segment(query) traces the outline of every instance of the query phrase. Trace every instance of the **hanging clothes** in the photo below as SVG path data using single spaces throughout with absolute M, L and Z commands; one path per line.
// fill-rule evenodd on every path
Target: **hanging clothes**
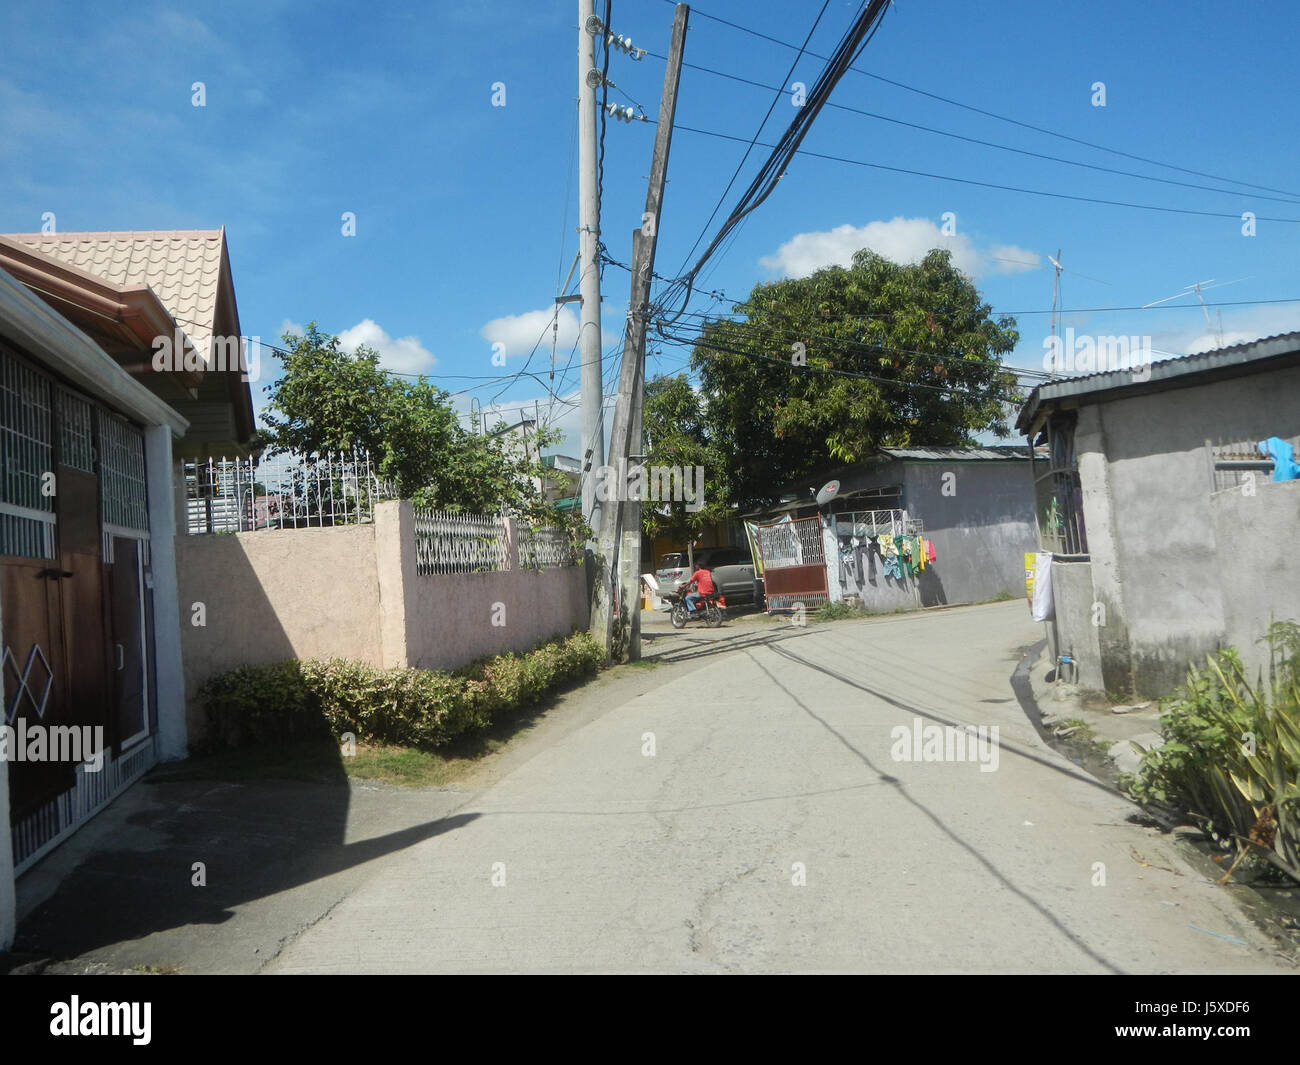
M 1258 442 L 1257 447 L 1260 452 L 1272 458 L 1274 463 L 1273 481 L 1287 481 L 1300 478 L 1300 467 L 1294 460 L 1294 450 L 1291 444 L 1279 437 L 1271 437 L 1266 440 Z
M 932 540 L 926 540 L 925 542 L 926 554 L 927 560 L 931 563 L 936 562 L 936 553 Z

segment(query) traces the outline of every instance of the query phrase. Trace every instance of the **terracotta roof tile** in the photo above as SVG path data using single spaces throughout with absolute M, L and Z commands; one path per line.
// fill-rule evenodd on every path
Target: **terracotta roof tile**
M 147 284 L 200 351 L 210 352 L 220 281 L 224 234 L 221 230 L 203 231 L 107 232 L 98 233 L 10 234 L 11 239 L 66 264 L 93 273 L 116 284 Z

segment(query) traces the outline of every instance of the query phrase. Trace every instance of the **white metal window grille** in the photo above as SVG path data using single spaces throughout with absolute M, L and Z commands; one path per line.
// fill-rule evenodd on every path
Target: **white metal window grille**
M 919 522 L 908 518 L 907 512 L 902 509 L 845 511 L 835 515 L 836 533 L 839 538 L 849 538 L 856 537 L 860 539 L 886 533 L 893 535 L 916 535 Z
M 44 376 L 0 348 L 0 555 L 47 559 L 54 558 L 54 533 L 55 527 L 53 479 L 51 384 Z
M 575 551 L 568 536 L 560 529 L 551 528 L 531 529 L 523 526 L 518 533 L 518 547 L 520 567 L 526 569 L 537 569 L 573 566 L 576 562 Z
M 417 572 L 421 575 L 482 572 L 506 569 L 508 564 L 505 520 L 498 516 L 453 513 L 433 510 L 416 510 L 413 515 L 417 557 Z
M 100 486 L 104 526 L 148 533 L 148 506 L 143 434 L 127 423 L 99 409 L 98 414 L 100 446 Z
M 824 561 L 824 547 L 821 522 L 819 518 L 809 518 L 758 526 L 757 538 L 765 570 L 820 563 Z
M 60 432 L 60 462 L 87 473 L 95 473 L 95 457 L 93 431 L 93 408 L 90 403 L 60 388 L 57 393 L 57 410 Z

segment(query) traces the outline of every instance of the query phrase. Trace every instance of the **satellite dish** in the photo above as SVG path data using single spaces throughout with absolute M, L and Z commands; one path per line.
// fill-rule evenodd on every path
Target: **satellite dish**
M 840 483 L 836 480 L 832 480 L 822 487 L 816 494 L 816 501 L 819 506 L 824 505 L 837 496 L 840 488 Z

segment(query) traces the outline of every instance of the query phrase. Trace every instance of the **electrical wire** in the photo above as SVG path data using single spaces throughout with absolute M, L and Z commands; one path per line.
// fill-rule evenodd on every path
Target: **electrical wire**
M 1240 197 L 1248 195 L 1255 199 L 1267 200 L 1300 206 L 1300 199 L 1246 192 L 1129 171 L 1023 149 L 895 118 L 848 105 L 828 101 L 827 107 L 833 109 L 924 132 L 1024 156 L 1110 174 L 1170 185 Z M 784 93 L 786 90 L 747 78 L 691 63 L 683 63 L 686 67 L 753 87 Z M 647 49 L 647 54 L 664 61 L 668 58 Z
M 1300 192 L 1272 187 L 1187 168 L 1127 152 L 1078 138 L 990 111 L 854 67 L 849 67 L 853 72 L 880 82 L 953 106 L 1039 133 L 1100 151 L 1191 175 L 1265 191 L 1300 198 Z M 788 42 L 694 8 L 693 15 L 718 23 L 789 49 L 795 47 Z M 809 52 L 815 58 L 825 58 Z
M 1023 194 L 1101 205 L 1114 206 L 1193 216 L 1231 219 L 1241 222 L 1241 215 L 1228 212 L 1217 212 L 1114 200 L 1019 187 L 915 170 L 800 149 L 796 154 L 819 159 L 913 176 Z M 675 130 L 744 143 L 743 137 L 681 125 L 674 125 Z M 1300 218 L 1256 215 L 1256 220 L 1295 224 L 1300 223 Z

